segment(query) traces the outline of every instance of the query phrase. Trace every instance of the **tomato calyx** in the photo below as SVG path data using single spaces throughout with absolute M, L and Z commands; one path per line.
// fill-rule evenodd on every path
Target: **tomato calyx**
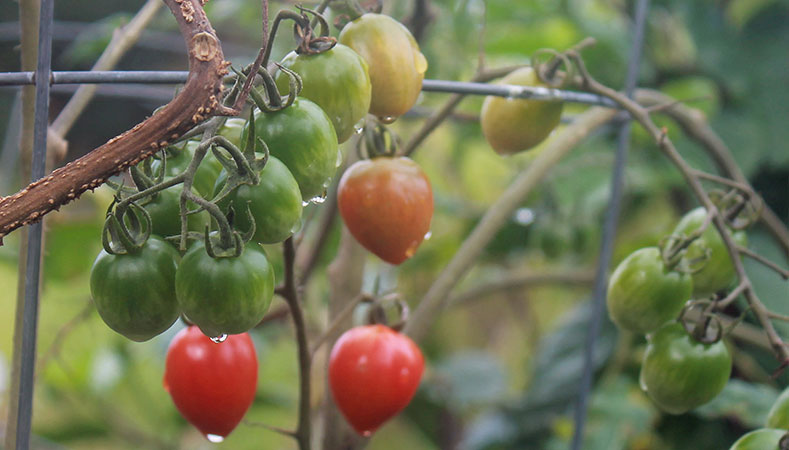
M 395 331 L 399 332 L 403 330 L 407 322 L 410 311 L 408 304 L 402 298 L 398 293 L 393 293 L 382 297 L 371 299 L 371 304 L 367 312 L 366 321 L 368 325 L 383 325 Z M 395 306 L 396 322 L 390 325 L 389 322 L 387 311 L 391 306 Z
M 296 21 L 294 25 L 294 36 L 298 44 L 296 51 L 299 54 L 316 55 L 327 51 L 333 48 L 337 43 L 337 39 L 330 36 L 330 32 L 328 23 L 325 18 L 319 13 L 313 10 L 299 6 L 303 20 Z M 320 25 L 320 34 L 316 37 L 308 17 L 305 13 L 311 13 Z
M 102 246 L 107 253 L 113 255 L 138 253 L 142 248 L 150 235 L 152 227 L 151 217 L 146 210 L 134 202 L 129 203 L 128 208 L 115 208 L 119 198 L 116 196 L 108 209 L 102 233 Z
M 398 136 L 388 128 L 382 124 L 381 120 L 368 115 L 363 130 L 363 139 L 357 140 L 357 153 L 360 159 L 370 159 L 383 156 L 389 157 L 393 157 L 397 155 L 400 142 Z
M 706 226 L 688 235 L 682 234 L 673 234 L 665 236 L 659 244 L 662 259 L 668 269 L 692 275 L 702 269 L 711 256 L 711 252 L 709 248 L 704 248 L 703 252 L 699 255 L 691 258 L 687 257 L 686 252 L 690 245 L 702 236 L 703 232 Z
M 718 342 L 725 336 L 729 334 L 734 327 L 744 318 L 744 314 L 728 327 L 724 327 L 723 323 L 718 315 L 714 314 L 713 312 L 717 306 L 717 299 L 712 300 L 693 300 L 688 302 L 682 310 L 677 320 L 693 338 L 698 342 L 706 344 L 713 344 Z M 702 312 L 694 321 L 690 321 L 686 316 L 688 312 L 695 308 L 701 308 Z

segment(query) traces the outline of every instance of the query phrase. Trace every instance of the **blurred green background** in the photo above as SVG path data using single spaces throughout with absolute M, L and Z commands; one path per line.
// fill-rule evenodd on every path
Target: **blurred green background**
M 556 284 L 485 292 L 454 306 L 441 317 L 422 346 L 429 364 L 420 390 L 406 411 L 381 429 L 371 441 L 371 449 L 566 449 L 572 434 L 572 407 L 580 377 L 590 283 Z M 50 449 L 213 448 L 180 417 L 161 385 L 165 350 L 181 324 L 145 344 L 131 343 L 105 327 L 89 302 L 88 269 L 99 250 L 102 215 L 112 195 L 106 186 L 49 216 L 39 328 L 39 349 L 33 425 L 35 447 Z M 702 110 L 732 151 L 749 180 L 784 222 L 789 218 L 789 57 L 789 2 L 778 0 L 653 0 L 639 85 L 659 89 Z M 427 79 L 469 80 L 475 72 L 483 20 L 486 15 L 484 50 L 486 67 L 525 63 L 535 50 L 545 47 L 564 49 L 590 35 L 599 43 L 584 53 L 590 72 L 613 88 L 622 86 L 629 44 L 633 2 L 621 0 L 429 0 L 434 17 L 418 40 L 429 63 Z M 787 385 L 789 377 L 769 378 L 777 363 L 769 352 L 737 343 L 733 345 L 735 368 L 727 389 L 710 404 L 682 416 L 667 416 L 654 407 L 636 384 L 644 338 L 621 334 L 607 321 L 596 348 L 597 379 L 591 399 L 585 449 L 722 449 L 748 429 L 759 427 L 778 391 Z M 587 280 L 596 263 L 614 148 L 614 129 L 607 129 L 588 140 L 561 162 L 497 235 L 454 294 L 513 273 L 573 273 Z M 364 278 L 368 290 L 379 274 L 413 303 L 419 300 L 488 207 L 541 149 L 503 159 L 486 145 L 476 120 L 483 98 L 466 98 L 455 116 L 431 135 L 414 155 L 432 180 L 436 205 L 431 238 L 394 273 L 370 256 Z M 657 242 L 695 202 L 681 178 L 641 130 L 634 131 L 628 160 L 625 196 L 613 264 L 634 250 Z M 88 70 L 109 40 L 113 29 L 130 18 L 144 2 L 59 0 L 55 10 L 54 70 Z M 295 424 L 297 399 L 295 342 L 287 319 L 267 323 L 253 332 L 260 363 L 258 396 L 246 419 L 288 428 Z M 173 88 L 157 86 L 116 86 L 103 88 L 66 138 L 70 144 L 67 160 L 73 160 L 140 121 L 173 96 Z M 236 66 L 253 60 L 260 31 L 258 1 L 214 0 L 206 6 L 228 57 Z M 139 44 L 122 59 L 118 70 L 185 70 L 184 44 L 171 17 L 164 7 Z M 4 430 L 17 274 L 18 232 L 6 238 L 0 254 L 0 434 Z M 21 184 L 14 117 L 16 89 L 0 87 L 0 196 L 16 192 Z M 328 294 L 326 267 L 336 252 L 339 222 L 306 291 L 309 324 L 314 331 L 324 327 Z M 0 2 L 0 71 L 18 71 L 18 4 Z M 776 274 L 746 260 L 747 269 L 763 301 L 776 312 L 789 314 L 789 290 Z M 294 449 L 292 441 L 258 427 L 242 424 L 219 448 Z M 406 140 L 446 98 L 446 94 L 425 93 L 412 113 L 396 122 L 393 129 Z M 674 128 L 669 131 L 683 155 L 694 167 L 715 172 L 710 158 Z M 757 226 L 749 231 L 750 248 L 784 265 L 787 261 L 768 233 Z M 385 12 L 403 21 L 411 15 L 414 1 L 387 2 Z M 279 59 L 295 45 L 287 30 L 277 38 L 272 59 Z M 55 86 L 52 101 L 53 115 L 67 102 L 72 87 Z M 322 354 L 316 359 L 314 405 L 322 400 Z M 564 117 L 570 119 L 585 107 L 567 104 Z M 296 2 L 271 2 L 272 13 Z M 780 333 L 789 337 L 789 325 L 778 323 Z M 268 252 L 279 259 L 277 247 Z

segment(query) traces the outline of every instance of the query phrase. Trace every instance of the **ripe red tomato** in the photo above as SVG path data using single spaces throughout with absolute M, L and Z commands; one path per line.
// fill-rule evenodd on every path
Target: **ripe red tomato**
M 383 325 L 358 326 L 347 331 L 338 339 L 331 352 L 329 364 L 329 383 L 335 402 L 347 420 L 360 435 L 368 436 L 383 424 L 407 406 L 418 388 L 424 367 L 424 359 L 420 350 L 410 338 Z
M 412 256 L 428 232 L 433 212 L 433 200 L 430 182 L 419 166 L 407 157 L 378 157 L 371 160 L 358 161 L 343 174 L 338 187 L 338 207 L 345 223 L 352 234 L 365 248 L 391 264 L 399 264 Z
M 227 336 L 224 342 L 216 343 L 202 333 L 198 327 L 190 326 L 177 334 L 168 348 L 164 378 L 164 388 L 168 391 L 181 414 L 212 442 L 217 442 L 228 435 L 238 424 L 252 403 L 256 392 L 258 365 L 255 349 L 252 341 L 247 333 Z

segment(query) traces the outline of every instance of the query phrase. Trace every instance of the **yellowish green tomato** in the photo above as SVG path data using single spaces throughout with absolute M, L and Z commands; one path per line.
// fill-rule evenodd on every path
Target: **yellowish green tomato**
M 769 412 L 766 425 L 769 428 L 773 428 L 789 430 L 789 387 L 787 387 L 779 396 Z
M 379 117 L 391 120 L 404 114 L 414 105 L 421 90 L 422 83 L 427 66 L 427 61 L 421 52 L 417 43 L 407 28 L 391 17 L 379 14 L 368 13 L 345 25 L 339 36 L 339 42 L 351 48 L 364 58 L 368 65 L 370 80 L 372 87 L 372 95 L 369 112 Z
M 560 121 L 563 107 L 563 103 L 558 101 L 544 101 L 487 96 L 484 101 L 481 113 L 481 125 L 484 136 L 487 141 L 496 152 L 503 155 L 515 153 L 532 148 L 547 138 Z M 504 84 L 524 86 L 545 86 L 538 78 L 532 67 L 525 67 L 514 71 L 501 80 L 499 84 Z

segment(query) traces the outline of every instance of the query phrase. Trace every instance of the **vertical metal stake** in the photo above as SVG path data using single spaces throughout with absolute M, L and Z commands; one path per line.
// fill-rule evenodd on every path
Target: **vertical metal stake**
M 600 328 L 606 295 L 606 276 L 612 254 L 617 222 L 620 210 L 624 170 L 632 123 L 628 120 L 622 124 L 619 131 L 615 163 L 611 181 L 611 192 L 603 232 L 603 236 L 596 274 L 592 307 L 584 354 L 584 368 L 574 416 L 575 426 L 571 449 L 581 450 L 589 397 L 594 369 L 594 347 Z M 628 97 L 632 97 L 636 84 L 644 37 L 645 20 L 650 0 L 639 0 L 636 7 L 633 41 L 629 56 L 625 86 L 625 92 Z
M 40 263 L 42 240 L 42 226 L 39 222 L 29 227 L 28 249 L 25 282 L 25 294 L 21 351 L 22 353 L 19 390 L 19 400 L 16 433 L 16 450 L 25 450 L 29 448 L 32 418 L 32 408 L 38 311 Z M 36 75 L 36 88 L 34 130 L 34 139 L 31 182 L 42 178 L 45 174 L 51 65 L 51 49 L 54 0 L 42 0 L 40 14 L 38 59 Z

